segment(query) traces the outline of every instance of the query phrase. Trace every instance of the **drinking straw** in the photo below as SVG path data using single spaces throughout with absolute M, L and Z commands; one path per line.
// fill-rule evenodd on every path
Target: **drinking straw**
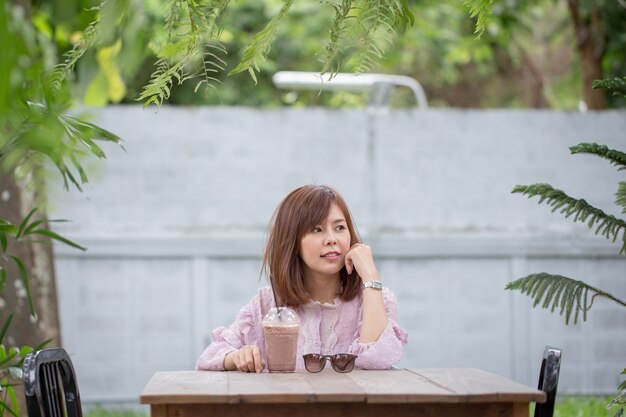
M 272 291 L 274 299 L 274 303 L 278 313 L 278 317 L 281 318 L 281 310 L 279 306 L 278 307 L 277 297 L 274 286 L 273 276 L 270 274 L 269 278 L 270 284 Z

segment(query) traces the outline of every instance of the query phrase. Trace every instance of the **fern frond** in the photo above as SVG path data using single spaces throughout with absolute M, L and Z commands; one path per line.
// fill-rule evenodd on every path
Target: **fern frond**
M 560 213 L 565 214 L 566 219 L 574 214 L 573 222 L 587 222 L 590 229 L 597 223 L 595 234 L 599 233 L 609 239 L 615 242 L 621 231 L 623 244 L 619 254 L 626 253 L 626 222 L 590 205 L 583 199 L 576 199 L 569 196 L 561 190 L 555 189 L 550 184 L 534 184 L 529 186 L 521 185 L 515 186 L 511 193 L 520 193 L 531 198 L 537 196 L 539 197 L 538 205 L 545 201 L 552 209 L 552 213 L 560 209 Z
M 98 43 L 101 18 L 99 14 L 88 26 L 83 32 L 82 38 L 76 43 L 72 49 L 64 54 L 65 60 L 61 63 L 56 65 L 47 78 L 47 83 L 53 91 L 59 91 L 62 83 L 65 78 L 74 68 L 77 62 L 84 54 L 91 47 Z M 107 1 L 103 1 L 101 5 L 91 9 L 101 11 Z
M 321 74 L 329 73 L 329 80 L 339 71 L 339 66 L 337 62 L 337 58 L 341 50 L 340 43 L 342 39 L 342 34 L 346 33 L 347 21 L 348 17 L 353 8 L 353 0 L 341 0 L 340 4 L 336 4 L 328 1 L 325 3 L 331 6 L 335 11 L 329 34 L 329 40 L 325 48 L 325 56 Z
M 210 88 L 216 89 L 214 82 L 216 83 L 223 84 L 221 80 L 212 75 L 224 71 L 227 64 L 225 60 L 220 56 L 227 55 L 227 49 L 220 43 L 216 41 L 214 44 L 206 44 L 203 61 L 203 79 L 198 83 L 194 89 L 194 94 L 203 85 L 205 85 L 207 89 Z
M 618 171 L 625 170 L 626 168 L 626 154 L 622 152 L 608 148 L 607 146 L 594 143 L 581 143 L 569 148 L 572 154 L 577 154 L 581 153 L 594 154 L 610 161 L 612 165 L 618 167 Z
M 275 37 L 279 24 L 286 16 L 294 0 L 285 0 L 278 14 L 273 17 L 263 30 L 260 31 L 254 38 L 252 42 L 247 48 L 241 61 L 228 75 L 239 73 L 248 70 L 256 85 L 257 81 L 255 73 L 261 71 L 259 66 L 265 59 L 270 50 L 271 44 Z
M 358 73 L 371 71 L 380 61 L 393 43 L 399 32 L 403 33 L 407 27 L 414 24 L 414 17 L 409 8 L 406 0 L 355 0 L 350 2 L 343 2 L 339 4 L 331 4 L 335 9 L 335 19 L 331 28 L 331 38 L 327 46 L 325 63 L 322 72 L 330 71 L 330 79 L 338 70 L 337 56 L 340 51 L 339 45 L 343 35 L 348 35 L 356 52 L 349 61 Z
M 481 36 L 490 21 L 492 12 L 491 6 L 494 0 L 465 0 L 464 3 L 465 6 L 469 7 L 470 11 L 470 18 L 476 18 L 476 26 L 475 33 L 477 34 L 477 38 Z
M 355 65 L 355 73 L 362 73 L 370 71 L 375 65 L 384 55 L 386 49 L 392 44 L 396 33 L 393 27 L 393 23 L 396 19 L 395 1 L 377 0 L 366 0 L 360 8 L 360 12 L 357 19 L 358 26 L 361 30 L 358 51 L 351 60 Z
M 618 189 L 615 194 L 616 198 L 615 203 L 618 205 L 623 207 L 622 212 L 622 213 L 626 213 L 626 182 L 622 181 L 618 183 Z
M 167 6 L 167 11 L 165 15 L 164 21 L 164 25 L 166 30 L 168 34 L 168 42 L 172 37 L 172 35 L 181 19 L 181 15 L 183 10 L 182 3 L 183 0 L 170 0 Z
M 149 82 L 142 91 L 136 101 L 141 101 L 145 100 L 144 107 L 152 103 L 160 106 L 164 100 L 168 99 L 170 95 L 175 78 L 180 85 L 186 78 L 187 74 L 184 69 L 183 65 L 185 61 L 180 61 L 173 66 L 171 66 L 166 58 L 161 58 L 156 62 L 157 68 L 153 73 Z
M 532 274 L 509 283 L 504 288 L 508 290 L 517 290 L 533 299 L 533 307 L 538 306 L 541 302 L 541 308 L 548 309 L 553 313 L 558 307 L 560 316 L 565 315 L 565 323 L 568 325 L 573 313 L 573 323 L 576 324 L 580 313 L 582 312 L 583 321 L 587 321 L 587 313 L 590 309 L 596 297 L 605 297 L 626 307 L 626 303 L 610 294 L 602 291 L 581 281 L 558 275 L 554 275 L 546 273 L 539 273 L 537 274 Z
M 216 39 L 220 36 L 222 29 L 222 19 L 229 4 L 230 0 L 214 0 L 208 10 L 207 15 L 207 19 L 209 23 L 210 30 L 207 32 L 210 39 Z
M 626 77 L 616 77 L 612 79 L 596 80 L 592 81 L 592 89 L 605 89 L 613 95 L 618 96 L 622 96 L 626 97 Z

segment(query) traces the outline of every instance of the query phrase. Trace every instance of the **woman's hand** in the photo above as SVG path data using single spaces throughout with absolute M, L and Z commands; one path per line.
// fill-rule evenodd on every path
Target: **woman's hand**
M 240 349 L 227 354 L 224 361 L 224 368 L 227 370 L 238 370 L 244 372 L 256 372 L 258 373 L 262 371 L 264 367 L 261 357 L 261 353 L 259 347 L 255 345 L 247 345 Z
M 357 243 L 351 246 L 351 248 L 345 256 L 345 264 L 348 274 L 351 274 L 355 268 L 364 283 L 373 280 L 379 280 L 380 276 L 375 265 L 371 249 L 368 245 Z

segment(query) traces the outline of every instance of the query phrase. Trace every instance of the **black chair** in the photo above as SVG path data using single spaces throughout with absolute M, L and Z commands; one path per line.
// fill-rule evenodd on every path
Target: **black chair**
M 28 417 L 82 417 L 82 411 L 80 397 L 74 370 L 71 360 L 65 350 L 61 348 L 49 348 L 28 354 L 24 359 L 23 374 L 23 379 Z
M 541 404 L 536 403 L 535 408 L 534 417 L 551 417 L 553 416 L 558 383 L 562 351 L 560 349 L 546 346 L 543 356 L 539 377 L 538 388 L 546 393 L 547 397 L 547 401 Z

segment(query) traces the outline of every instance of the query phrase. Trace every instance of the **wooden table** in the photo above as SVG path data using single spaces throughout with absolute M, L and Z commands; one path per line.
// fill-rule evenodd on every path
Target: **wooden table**
M 158 372 L 149 380 L 140 397 L 140 403 L 151 405 L 151 417 L 253 416 L 258 417 L 326 417 L 339 416 L 368 417 L 469 416 L 528 417 L 529 401 L 545 402 L 545 393 L 494 374 L 476 369 L 447 368 L 443 369 L 412 369 L 377 371 L 355 370 L 351 373 L 341 374 L 329 369 L 315 375 L 304 371 L 286 374 L 192 371 Z

